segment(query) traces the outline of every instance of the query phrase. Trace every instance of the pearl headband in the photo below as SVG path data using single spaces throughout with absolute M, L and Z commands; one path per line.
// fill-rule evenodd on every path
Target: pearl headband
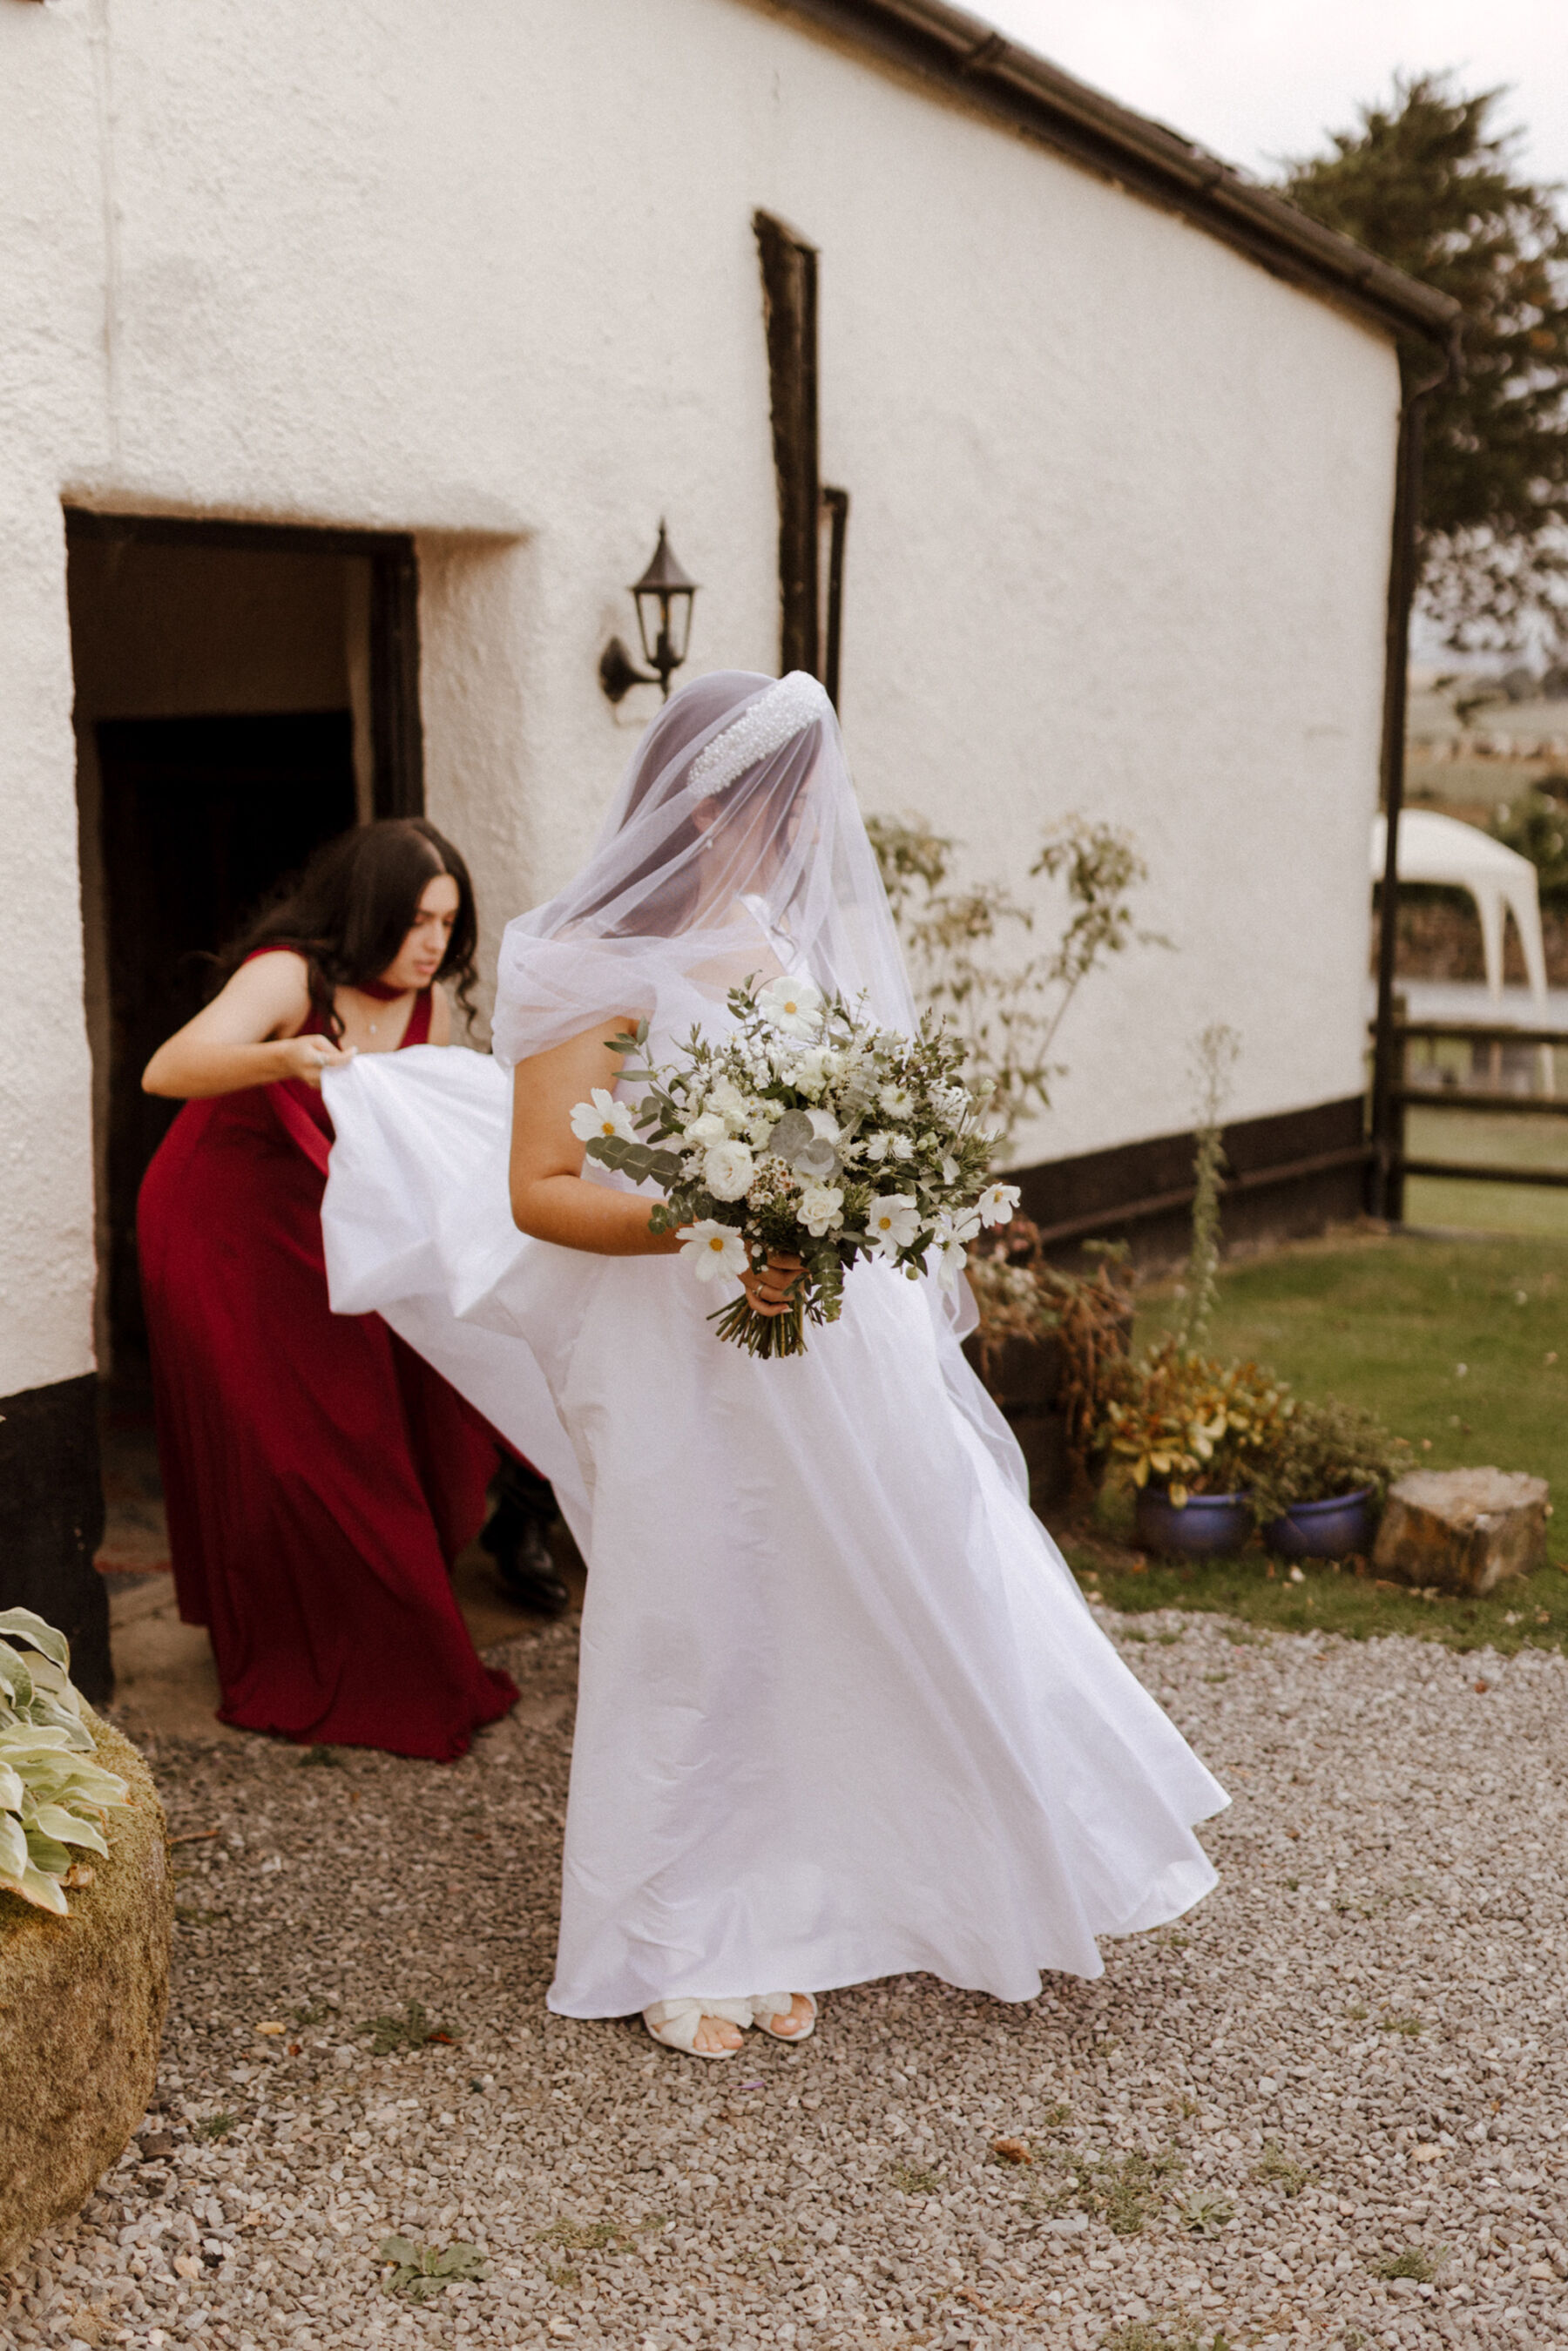
M 806 727 L 832 714 L 832 704 L 820 682 L 803 671 L 793 671 L 764 692 L 730 724 L 708 742 L 692 763 L 685 789 L 690 799 L 702 800 L 722 792 L 749 768 L 785 746 Z

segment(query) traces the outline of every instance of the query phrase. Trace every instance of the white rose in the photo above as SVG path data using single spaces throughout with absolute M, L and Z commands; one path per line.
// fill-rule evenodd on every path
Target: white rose
M 706 1149 L 703 1165 L 703 1179 L 707 1190 L 720 1200 L 732 1201 L 744 1197 L 754 1179 L 755 1166 L 752 1152 L 745 1143 L 726 1140 Z
M 803 1188 L 797 1213 L 802 1225 L 816 1238 L 822 1238 L 831 1229 L 841 1225 L 842 1190 L 838 1187 L 811 1184 Z
M 727 1138 L 728 1129 L 724 1117 L 711 1111 L 699 1114 L 683 1131 L 683 1141 L 689 1145 L 701 1148 L 724 1142 Z

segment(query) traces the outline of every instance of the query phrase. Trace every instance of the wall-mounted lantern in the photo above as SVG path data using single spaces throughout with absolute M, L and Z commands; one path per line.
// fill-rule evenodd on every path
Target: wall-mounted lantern
M 668 699 L 672 674 L 685 662 L 689 643 L 693 602 L 699 585 L 686 574 L 668 545 L 665 524 L 661 520 L 656 548 L 643 576 L 632 586 L 646 672 L 636 669 L 619 636 L 612 637 L 601 657 L 598 673 L 602 689 L 612 704 L 618 704 L 634 684 L 659 683 L 664 698 Z

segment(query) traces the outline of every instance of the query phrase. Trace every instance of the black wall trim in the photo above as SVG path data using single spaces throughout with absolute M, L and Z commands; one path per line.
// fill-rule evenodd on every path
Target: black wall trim
M 1358 1095 L 1226 1126 L 1224 1139 L 1229 1175 L 1220 1207 L 1227 1248 L 1305 1237 L 1361 1214 L 1367 1155 L 1364 1101 Z M 1052 1256 L 1071 1259 L 1082 1238 L 1126 1238 L 1145 1265 L 1179 1261 L 1187 1250 L 1195 1137 L 1189 1131 L 1008 1172 L 1022 1189 L 1022 1207 L 1043 1229 Z
M 773 444 L 779 511 L 780 671 L 801 670 L 820 675 L 820 550 L 821 499 L 819 475 L 817 250 L 780 221 L 759 210 L 753 217 L 762 269 Z
M 66 1635 L 72 1646 L 72 1677 L 89 1700 L 101 1703 L 112 1694 L 107 1592 L 92 1562 L 102 1539 L 104 1519 L 97 1421 L 98 1379 L 90 1374 L 0 1399 L 0 1607 L 27 1606 Z
M 1279 277 L 1355 309 L 1385 329 L 1446 340 L 1459 314 L 1457 304 L 1332 230 L 1197 145 L 1065 73 L 1030 49 L 1004 37 L 981 18 L 940 0 L 780 0 L 786 10 L 931 81 L 1128 192 L 1184 216 Z

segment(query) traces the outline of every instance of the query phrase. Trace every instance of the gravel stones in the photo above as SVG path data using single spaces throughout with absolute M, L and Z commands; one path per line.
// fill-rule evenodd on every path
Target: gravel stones
M 1107 1621 L 1130 1660 L 1233 1792 L 1233 1808 L 1202 1831 L 1222 1873 L 1220 1889 L 1178 1927 L 1107 1946 L 1101 1980 L 1051 1979 L 1038 2001 L 1016 2008 L 908 1977 L 829 1996 L 815 2039 L 795 2052 L 753 2034 L 734 2063 L 705 2066 L 657 2050 L 635 2022 L 578 2023 L 545 2012 L 569 1742 L 574 1629 L 564 1624 L 497 1651 L 525 1691 L 518 1712 L 444 1768 L 344 1750 L 328 1770 L 263 1740 L 169 1744 L 157 1765 L 177 1832 L 218 1827 L 219 1837 L 183 1847 L 174 1996 L 151 2132 L 89 2204 L 0 2284 L 0 2338 L 26 2351 L 88 2342 L 310 2351 L 317 2346 L 842 2346 L 1004 2345 L 1077 2351 L 1185 2345 L 1547 2346 L 1568 2337 L 1568 2051 L 1562 2013 L 1568 1912 L 1561 1860 L 1568 1792 L 1568 1659 L 1537 1651 L 1468 1659 L 1409 1638 L 1354 1643 L 1260 1635 L 1218 1619 L 1170 1614 Z M 477 2247 L 489 2273 L 413 2305 L 382 2294 L 383 2239 Z M 373 2056 L 368 2024 L 413 2002 L 453 2038 Z M 1028 2147 L 1027 2164 L 992 2152 L 1003 2138 Z

